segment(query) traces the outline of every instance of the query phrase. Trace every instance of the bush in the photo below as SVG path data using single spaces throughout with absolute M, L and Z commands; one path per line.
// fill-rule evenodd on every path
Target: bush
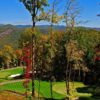
M 94 92 L 94 96 L 100 96 L 100 87 L 97 87 Z

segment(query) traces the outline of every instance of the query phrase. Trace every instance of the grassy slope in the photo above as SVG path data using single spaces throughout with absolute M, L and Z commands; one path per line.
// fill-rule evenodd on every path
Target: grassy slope
M 79 89 L 79 88 L 84 88 L 85 87 L 85 90 L 87 86 L 84 85 L 82 82 L 74 82 L 74 86 L 73 83 L 70 83 L 70 90 L 71 90 L 70 93 L 73 97 L 77 97 L 78 96 L 79 97 L 91 98 L 92 95 L 91 93 L 88 93 L 87 89 L 86 91 L 84 90 L 86 92 L 83 92 L 83 91 L 77 91 L 77 89 Z M 53 90 L 56 91 L 57 93 L 63 94 L 63 95 L 66 95 L 66 85 L 65 82 L 58 82 L 53 86 Z M 56 91 L 57 90 L 57 91 Z
M 9 76 L 13 74 L 18 74 L 23 72 L 23 71 L 22 67 L 19 67 L 10 69 L 5 70 L 1 70 L 0 73 L 0 82 L 3 82 L 8 80 L 9 81 L 7 78 Z
M 22 93 L 25 93 L 25 88 L 23 87 L 23 83 L 22 82 L 18 82 L 15 84 L 16 83 L 12 84 L 8 84 L 4 85 L 1 89 L 7 90 L 11 90 Z M 46 98 L 50 98 L 51 97 L 50 90 L 50 83 L 48 82 L 41 82 L 41 86 L 40 91 L 39 90 L 40 95 Z M 54 91 L 53 92 L 53 97 L 56 99 L 61 99 L 65 97 L 63 94 L 60 94 Z M 35 89 L 38 93 L 38 89 L 39 83 L 38 81 L 35 81 Z M 31 83 L 31 81 L 29 85 L 30 88 L 29 88 L 31 92 L 31 85 L 32 87 Z
M 60 83 L 57 82 L 55 83 L 53 83 L 53 97 L 56 99 L 60 99 L 60 100 L 66 97 L 65 84 L 65 82 L 58 82 Z M 24 93 L 25 92 L 25 88 L 23 87 L 23 83 L 22 82 L 18 82 L 15 84 L 16 83 L 11 84 L 7 84 L 2 87 L 2 89 L 7 90 L 12 90 L 17 92 Z M 39 92 L 40 94 L 41 95 L 46 98 L 50 98 L 51 97 L 50 90 L 50 83 L 49 82 L 45 82 L 44 80 L 44 82 L 42 81 L 40 85 L 41 87 Z M 85 100 L 93 100 L 91 99 L 96 100 L 90 97 L 93 95 L 90 93 L 84 93 L 80 92 L 82 93 L 76 91 L 75 92 L 71 92 L 75 95 L 74 98 L 75 96 L 78 97 L 76 96 L 84 98 L 89 98 L 87 99 Z M 80 82 L 75 82 L 75 87 L 76 89 L 81 87 L 82 88 L 87 86 L 84 85 Z M 38 93 L 39 88 L 38 90 L 39 85 L 37 79 L 35 82 L 35 89 Z M 29 88 L 31 92 L 31 83 L 30 81 Z
M 15 48 L 19 47 L 18 46 L 18 40 L 20 36 L 21 32 L 21 30 L 16 30 L 18 29 L 15 30 L 10 34 L 7 35 L 2 38 L 0 38 L 0 48 L 1 48 L 5 45 L 10 45 Z
M 5 32 L 10 29 L 13 30 L 10 34 L 5 35 L 1 38 L 0 39 L 0 49 L 5 45 L 10 45 L 15 48 L 19 47 L 18 46 L 18 41 L 20 37 L 21 32 L 22 34 L 23 29 L 20 29 L 15 27 L 11 25 L 3 25 L 5 26 L 0 26 L 0 34 L 3 32 Z
M 54 82 L 53 85 L 53 96 L 55 99 L 59 99 L 61 100 L 61 99 L 66 97 L 66 95 L 65 82 Z M 87 89 L 85 92 L 79 91 L 75 91 L 79 88 L 83 88 L 86 87 L 83 83 L 79 82 L 74 82 L 74 84 L 75 90 L 73 91 L 71 91 L 71 95 L 72 93 L 76 96 L 82 97 L 86 98 L 83 100 L 95 100 L 91 98 L 91 96 L 92 94 L 87 92 Z M 15 83 L 10 83 L 0 87 L 0 89 L 6 90 L 10 90 L 23 93 L 25 92 L 25 88 L 23 86 L 23 82 L 17 82 Z M 41 86 L 39 93 L 41 93 L 39 94 L 46 98 L 50 98 L 51 97 L 50 92 L 50 83 L 45 81 L 41 81 L 40 87 Z M 19 68 L 8 69 L 10 70 L 4 70 L 0 71 L 0 80 L 1 78 L 4 82 L 6 80 L 4 79 L 8 78 L 6 77 L 12 74 L 22 73 L 23 71 L 21 67 L 17 67 Z M 36 79 L 35 84 L 35 89 L 38 93 L 39 88 L 38 90 L 39 86 L 39 83 Z M 31 83 L 30 81 L 29 88 L 31 92 Z M 70 89 L 73 90 L 73 88 Z M 87 98 L 89 99 L 86 99 Z

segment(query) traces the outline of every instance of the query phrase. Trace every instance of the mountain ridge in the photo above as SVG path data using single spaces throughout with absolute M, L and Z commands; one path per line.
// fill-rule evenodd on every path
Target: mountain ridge
M 10 26 L 17 28 L 29 28 L 33 26 L 31 25 L 18 25 L 6 24 L 7 25 L 3 24 L 0 24 L 0 28 L 2 26 L 8 26 L 12 27 Z M 58 29 L 65 29 L 67 27 L 63 25 L 54 25 L 54 28 L 56 29 L 60 28 Z M 91 29 L 100 30 L 100 27 L 89 27 L 81 26 L 77 26 L 79 27 L 88 28 L 86 29 Z M 36 25 L 36 27 L 41 28 L 49 28 L 51 26 L 49 25 Z

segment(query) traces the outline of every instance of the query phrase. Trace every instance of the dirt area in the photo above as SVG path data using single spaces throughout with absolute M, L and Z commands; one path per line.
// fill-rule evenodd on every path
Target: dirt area
M 2 91 L 2 92 L 0 92 L 0 100 L 28 100 L 28 98 L 25 97 L 24 95 L 20 95 L 21 94 L 13 93 L 13 92 L 9 92 L 9 91 Z M 38 100 L 38 98 L 34 98 L 32 100 Z M 44 100 L 42 97 L 40 100 Z M 31 100 L 31 99 L 30 100 Z
M 4 92 L 0 92 L 0 100 L 26 100 L 25 97 L 17 94 L 6 91 L 2 91 Z

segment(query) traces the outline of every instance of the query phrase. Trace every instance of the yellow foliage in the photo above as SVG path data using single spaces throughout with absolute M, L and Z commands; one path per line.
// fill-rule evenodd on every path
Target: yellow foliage
M 41 35 L 41 37 L 40 37 L 42 41 L 46 42 L 48 40 L 48 36 L 46 35 Z
M 77 41 L 73 40 L 69 40 L 71 41 L 67 44 L 66 44 L 67 58 L 71 61 L 77 61 L 82 60 L 83 56 L 84 56 L 84 52 L 83 51 L 78 49 Z
M 3 52 L 13 53 L 13 48 L 9 45 L 4 45 Z

